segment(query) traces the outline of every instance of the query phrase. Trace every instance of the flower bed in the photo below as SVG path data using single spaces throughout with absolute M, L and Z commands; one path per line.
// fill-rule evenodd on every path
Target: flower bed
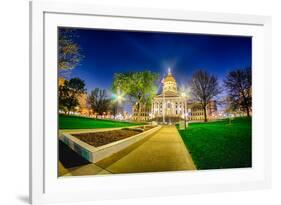
M 72 135 L 76 137 L 80 140 L 86 143 L 95 147 L 99 147 L 103 145 L 107 144 L 124 139 L 138 134 L 142 132 L 143 131 L 137 130 L 126 129 L 123 129 L 119 130 L 110 131 L 91 133 L 86 133 L 74 134 Z
M 101 132 L 81 133 L 71 134 L 62 133 L 58 138 L 62 141 L 67 145 L 73 150 L 87 160 L 94 163 L 112 155 L 145 138 L 159 130 L 162 126 L 139 126 L 141 127 L 129 128 L 125 128 L 121 129 Z

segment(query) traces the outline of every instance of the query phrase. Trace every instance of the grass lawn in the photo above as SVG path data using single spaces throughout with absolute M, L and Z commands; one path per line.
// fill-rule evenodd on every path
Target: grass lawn
M 197 167 L 197 169 L 209 169 L 228 168 L 232 168 L 251 167 L 252 163 L 252 149 L 251 142 L 252 144 L 251 118 L 235 118 L 230 125 L 228 120 L 224 120 L 215 122 L 201 123 L 190 123 L 187 130 L 178 130 L 192 156 L 193 160 Z
M 59 129 L 83 129 L 102 128 L 109 128 L 122 127 L 129 126 L 142 125 L 140 124 L 134 123 L 122 122 L 110 120 L 105 120 L 88 118 L 76 116 L 60 115 L 59 116 Z

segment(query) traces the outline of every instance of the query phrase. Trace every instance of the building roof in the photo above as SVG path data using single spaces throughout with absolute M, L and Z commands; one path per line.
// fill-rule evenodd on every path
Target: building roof
M 164 80 L 164 82 L 172 82 L 170 81 L 175 82 L 176 82 L 176 81 L 172 75 L 170 71 L 170 69 L 167 76 Z
M 165 91 L 165 97 L 178 97 L 180 96 L 176 93 L 172 91 Z M 155 97 L 163 97 L 163 93 L 160 94 Z

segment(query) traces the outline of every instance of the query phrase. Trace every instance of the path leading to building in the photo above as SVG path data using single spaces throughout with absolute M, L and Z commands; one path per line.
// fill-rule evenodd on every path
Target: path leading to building
M 158 131 L 144 141 L 140 142 L 134 146 L 120 152 L 95 164 L 91 164 L 74 169 L 69 171 L 71 172 L 70 175 L 77 175 L 121 173 L 136 173 L 145 172 L 168 171 L 195 170 L 196 168 L 190 155 L 184 143 L 175 126 L 171 125 L 172 126 L 164 126 Z

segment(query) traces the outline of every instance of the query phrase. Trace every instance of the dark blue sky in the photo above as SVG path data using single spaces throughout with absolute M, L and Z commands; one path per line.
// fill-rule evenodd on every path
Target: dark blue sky
M 77 29 L 77 37 L 73 40 L 79 44 L 82 50 L 82 54 L 85 56 L 78 67 L 71 72 L 70 77 L 79 77 L 85 81 L 88 92 L 96 87 L 103 88 L 110 88 L 112 83 L 113 74 L 117 72 L 150 70 L 158 73 L 163 77 L 167 72 L 169 66 L 174 76 L 178 82 L 179 86 L 184 84 L 186 85 L 192 74 L 197 69 L 203 69 L 218 76 L 221 81 L 225 75 L 229 70 L 251 66 L 252 47 L 251 42 L 251 37 L 243 37 L 212 35 L 202 35 L 171 33 L 149 32 L 116 31 L 108 30 Z

